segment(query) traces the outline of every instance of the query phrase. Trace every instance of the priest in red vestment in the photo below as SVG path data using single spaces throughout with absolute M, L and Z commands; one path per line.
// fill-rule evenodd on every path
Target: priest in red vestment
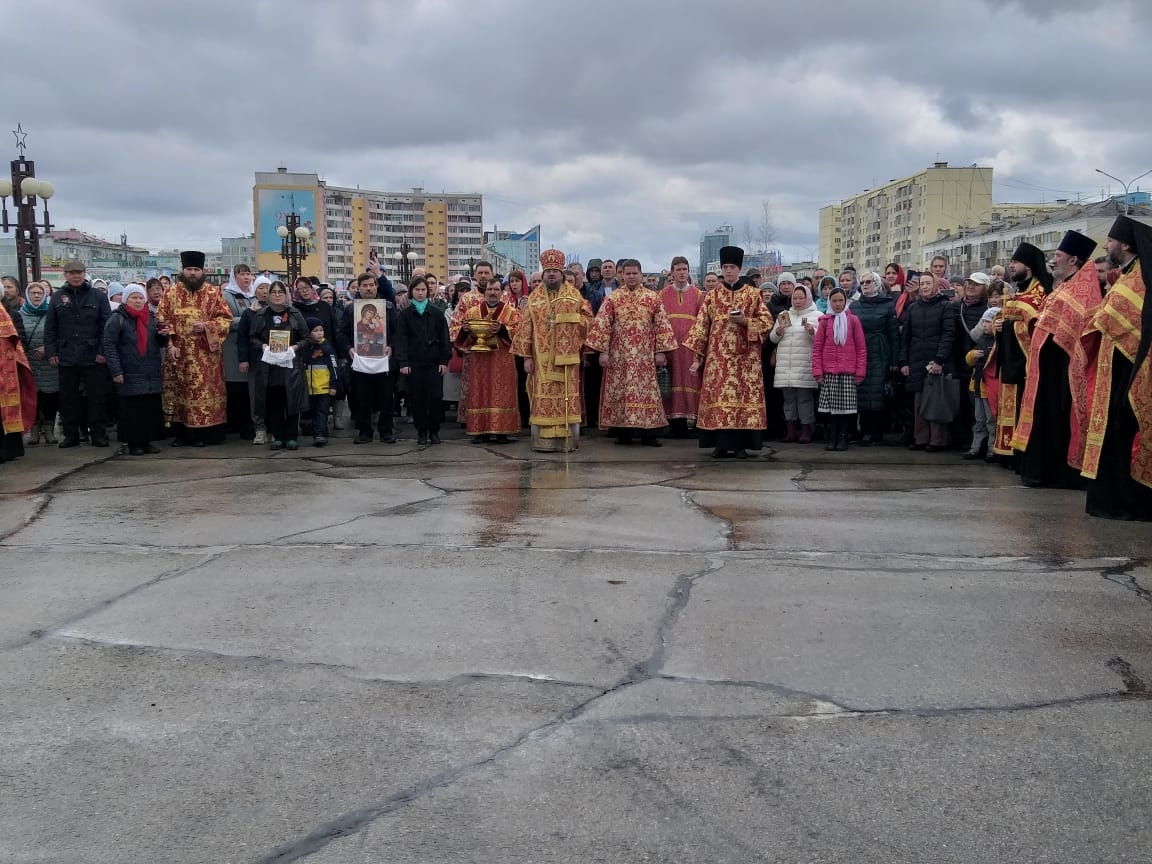
M 490 262 L 482 261 L 473 266 L 472 287 L 468 292 L 460 297 L 449 323 L 449 338 L 455 343 L 459 336 L 465 318 L 472 307 L 484 301 L 486 286 L 494 277 L 494 270 Z M 470 387 L 470 355 L 465 352 L 460 373 L 460 393 L 458 401 L 457 420 L 462 424 L 466 423 L 467 400 Z
M 645 446 L 662 446 L 657 434 L 667 423 L 657 381 L 657 368 L 666 364 L 666 353 L 675 350 L 677 344 L 659 296 L 644 286 L 642 268 L 638 260 L 626 259 L 619 267 L 624 283 L 604 299 L 586 342 L 590 349 L 600 354 L 598 362 L 603 369 L 599 424 L 602 430 L 614 430 L 617 444 L 630 444 L 637 433 Z
M 516 359 L 510 350 L 520 319 L 520 314 L 514 304 L 502 299 L 503 290 L 500 281 L 493 280 L 486 283 L 483 302 L 469 304 L 452 343 L 469 357 L 469 388 L 465 412 L 466 432 L 476 442 L 509 443 L 508 435 L 520 430 Z
M 688 438 L 695 432 L 689 427 L 695 425 L 699 401 L 699 377 L 689 370 L 696 357 L 685 343 L 704 303 L 704 293 L 689 281 L 690 264 L 684 256 L 678 256 L 672 260 L 670 279 L 660 294 L 661 301 L 679 347 L 667 355 L 671 384 L 671 393 L 664 397 L 664 406 L 672 438 Z
M 1102 298 L 1092 256 L 1097 244 L 1091 238 L 1071 230 L 1066 232 L 1054 256 L 1053 271 L 1057 283 L 1044 302 L 1032 335 L 1026 381 L 1011 446 L 1019 453 L 1019 469 L 1022 482 L 1028 487 L 1055 486 L 1069 488 L 1084 488 L 1080 477 L 1088 412 L 1086 379 L 1080 354 L 1080 336 Z

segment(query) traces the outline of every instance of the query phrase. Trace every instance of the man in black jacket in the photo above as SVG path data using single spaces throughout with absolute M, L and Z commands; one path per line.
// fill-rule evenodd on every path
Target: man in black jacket
M 45 319 L 45 357 L 51 365 L 59 369 L 60 405 L 63 433 L 59 448 L 77 447 L 80 442 L 80 423 L 85 410 L 82 399 L 86 399 L 88 424 L 92 446 L 107 447 L 106 414 L 108 377 L 104 357 L 99 353 L 105 325 L 111 313 L 107 296 L 94 288 L 87 279 L 85 265 L 76 259 L 65 262 L 65 285 L 52 296 Z
M 393 427 L 393 371 L 390 364 L 396 339 L 397 312 L 392 304 L 376 297 L 378 285 L 377 278 L 368 272 L 358 278 L 358 298 L 342 318 L 340 331 L 336 344 L 337 355 L 349 359 L 351 366 L 350 398 L 349 403 L 358 432 L 354 444 L 371 443 L 373 439 L 372 414 L 378 412 L 377 427 L 381 443 L 395 443 Z M 355 328 L 363 313 L 363 304 L 368 300 L 377 307 L 384 307 L 385 329 L 385 345 L 382 357 L 358 357 L 355 345 Z M 374 317 L 380 317 L 378 308 Z M 385 364 L 389 366 L 388 371 L 384 371 Z

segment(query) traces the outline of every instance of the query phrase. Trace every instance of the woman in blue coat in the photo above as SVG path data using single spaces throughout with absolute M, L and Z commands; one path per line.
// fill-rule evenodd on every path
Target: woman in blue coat
M 144 286 L 132 284 L 125 288 L 121 304 L 111 314 L 105 325 L 102 350 L 118 396 L 118 439 L 130 455 L 153 454 L 159 452 L 151 442 L 163 436 L 162 393 L 161 375 L 163 350 L 168 341 L 167 329 L 158 329 L 157 319 L 149 307 Z

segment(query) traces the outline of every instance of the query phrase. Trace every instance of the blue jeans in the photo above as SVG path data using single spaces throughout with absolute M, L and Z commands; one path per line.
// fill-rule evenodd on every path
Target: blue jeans
M 309 395 L 309 407 L 312 420 L 312 433 L 314 438 L 329 438 L 329 417 L 331 406 L 332 398 L 329 394 Z

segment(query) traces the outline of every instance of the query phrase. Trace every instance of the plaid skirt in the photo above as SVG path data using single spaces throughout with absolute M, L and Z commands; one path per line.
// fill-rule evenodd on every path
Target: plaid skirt
M 853 373 L 836 373 L 824 375 L 820 388 L 818 409 L 821 413 L 840 414 L 855 414 L 857 410 L 857 387 Z

